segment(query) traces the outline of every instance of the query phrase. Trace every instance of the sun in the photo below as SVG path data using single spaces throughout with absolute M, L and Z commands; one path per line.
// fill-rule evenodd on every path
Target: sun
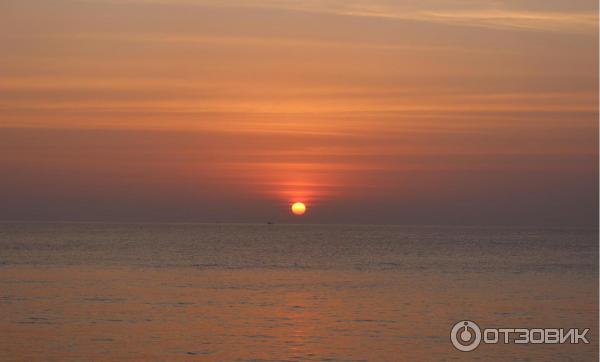
M 296 215 L 301 215 L 305 214 L 306 210 L 306 206 L 304 203 L 300 202 L 296 202 L 292 204 L 291 209 L 292 213 Z

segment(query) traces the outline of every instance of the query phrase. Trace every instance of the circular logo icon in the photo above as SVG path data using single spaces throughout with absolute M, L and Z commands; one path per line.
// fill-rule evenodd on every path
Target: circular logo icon
M 479 327 L 475 322 L 471 321 L 460 321 L 454 325 L 451 331 L 451 341 L 455 348 L 461 351 L 466 352 L 472 351 L 478 347 L 481 342 L 482 336 L 481 331 Z

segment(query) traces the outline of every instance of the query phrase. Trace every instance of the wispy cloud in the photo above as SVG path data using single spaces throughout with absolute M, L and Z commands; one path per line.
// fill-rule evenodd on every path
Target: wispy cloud
M 596 12 L 587 12 L 579 11 L 575 12 L 539 11 L 504 8 L 497 5 L 473 4 L 471 8 L 454 9 L 441 6 L 437 7 L 429 2 L 421 6 L 409 6 L 386 4 L 378 4 L 377 2 L 351 1 L 340 2 L 336 1 L 310 2 L 272 1 L 268 3 L 273 7 L 291 10 L 318 12 L 349 16 L 374 17 L 403 20 L 421 21 L 468 26 L 506 29 L 565 32 L 572 33 L 595 32 L 598 19 Z M 266 4 L 259 2 L 252 2 L 256 6 L 267 6 Z M 207 3 L 214 3 L 211 1 L 203 1 Z
M 576 8 L 568 11 L 563 8 L 552 7 L 550 2 L 541 10 L 535 7 L 527 8 L 527 2 L 518 3 L 518 7 L 502 1 L 435 0 L 394 2 L 383 0 L 368 1 L 362 0 L 307 0 L 303 1 L 291 0 L 231 0 L 227 1 L 213 0 L 120 0 L 119 2 L 154 3 L 180 3 L 219 7 L 272 9 L 337 15 L 344 16 L 369 17 L 430 22 L 442 24 L 514 30 L 547 31 L 571 33 L 596 33 L 598 18 L 597 10 Z M 95 2 L 99 1 L 108 2 L 115 0 L 81 0 Z
M 594 32 L 598 19 L 595 13 L 550 13 L 498 10 L 494 10 L 480 11 L 476 10 L 474 11 L 450 12 L 446 11 L 422 12 L 416 15 L 423 20 L 435 21 L 470 26 L 479 26 L 495 28 L 522 29 L 576 33 Z

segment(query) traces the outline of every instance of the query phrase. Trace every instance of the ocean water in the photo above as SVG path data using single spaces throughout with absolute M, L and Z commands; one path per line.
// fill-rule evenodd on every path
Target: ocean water
M 491 360 L 598 361 L 598 231 L 593 229 L 537 229 L 316 225 L 186 224 L 4 224 L 0 225 L 0 361 L 390 361 Z M 522 345 L 508 344 L 481 344 L 474 352 L 459 352 L 450 343 L 450 331 L 456 321 L 473 320 L 483 328 L 589 328 L 589 344 Z

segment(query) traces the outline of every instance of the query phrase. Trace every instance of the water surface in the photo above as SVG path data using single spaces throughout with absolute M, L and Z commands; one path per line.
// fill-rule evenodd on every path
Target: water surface
M 19 361 L 143 360 L 170 361 L 295 361 L 508 360 L 597 360 L 598 280 L 598 233 L 594 230 L 311 225 L 156 224 L 0 224 L 0 360 Z M 456 320 L 473 319 L 484 327 L 525 327 L 590 328 L 590 345 L 483 345 L 471 353 L 457 352 L 449 342 L 449 331 Z

